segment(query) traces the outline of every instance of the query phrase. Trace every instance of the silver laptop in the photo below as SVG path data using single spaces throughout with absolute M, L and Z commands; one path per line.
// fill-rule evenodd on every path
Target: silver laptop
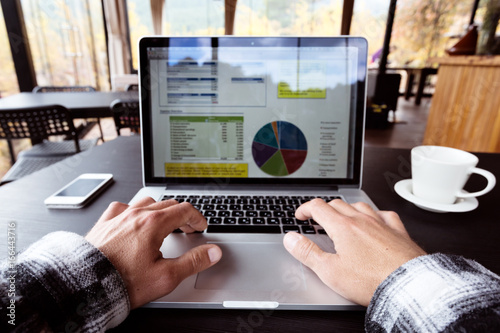
M 175 257 L 200 244 L 215 243 L 222 248 L 223 256 L 220 262 L 211 268 L 185 280 L 170 294 L 147 305 L 152 307 L 290 309 L 352 309 L 356 306 L 329 289 L 312 271 L 295 260 L 282 246 L 284 232 L 294 231 L 305 234 L 326 251 L 334 251 L 334 245 L 321 226 L 312 220 L 303 221 L 295 218 L 294 211 L 302 203 L 316 197 L 329 201 L 337 197 L 351 203 L 361 201 L 374 205 L 361 188 L 362 157 L 363 153 L 367 44 L 364 38 L 347 37 L 145 37 L 139 41 L 142 155 L 144 186 L 131 202 L 148 195 L 157 200 L 173 199 L 190 202 L 207 217 L 208 227 L 203 233 L 187 234 L 176 232 L 166 238 L 161 249 L 165 257 Z

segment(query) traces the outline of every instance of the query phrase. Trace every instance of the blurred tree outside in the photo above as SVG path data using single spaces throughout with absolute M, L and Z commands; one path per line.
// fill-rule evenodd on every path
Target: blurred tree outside
M 101 2 L 97 0 L 22 0 L 21 2 L 37 78 L 38 86 L 56 86 L 89 85 L 101 90 L 110 90 L 107 57 L 107 52 Z
M 450 37 L 459 36 L 465 33 L 470 17 L 473 1 L 455 0 L 398 0 L 391 44 L 392 49 L 389 57 L 390 65 L 395 67 L 407 65 L 414 66 L 424 66 L 428 58 L 444 56 L 445 50 L 458 40 Z
M 141 36 L 153 35 L 153 28 L 151 16 L 151 12 L 149 4 L 142 3 L 138 1 L 128 0 L 127 3 L 128 16 L 130 36 L 130 40 L 131 50 L 133 62 L 133 68 L 138 69 L 138 41 Z M 169 22 L 163 24 L 163 28 L 167 31 L 169 30 Z M 150 18 L 146 20 L 144 18 Z
M 342 12 L 342 0 L 291 0 L 287 2 L 275 0 L 242 0 L 237 3 L 235 23 L 235 35 L 290 36 L 333 36 L 338 35 L 340 31 Z
M 19 89 L 13 61 L 8 37 L 3 16 L 2 8 L 0 6 L 0 45 L 3 45 L 0 48 L 0 70 L 1 74 L 0 79 L 0 97 L 5 97 L 19 92 Z
M 307 36 L 337 36 L 340 32 L 342 13 L 342 1 L 338 0 L 325 1 L 319 2 L 302 0 L 295 3 L 295 19 L 291 27 L 292 29 L 288 34 Z
M 19 92 L 19 89 L 11 52 L 7 33 L 3 17 L 3 13 L 0 6 L 0 45 L 3 45 L 0 48 L 0 97 L 5 97 Z M 10 167 L 10 158 L 6 140 L 0 140 L 0 176 L 1 178 Z
M 463 34 L 467 25 L 474 0 L 398 0 L 389 61 L 391 66 L 398 67 L 406 65 L 423 66 L 429 57 L 442 56 L 449 45 L 454 42 L 449 36 Z M 234 35 L 285 36 L 289 35 L 304 36 L 338 36 L 340 32 L 343 0 L 291 0 L 287 1 L 275 0 L 238 0 L 236 10 L 234 29 Z M 179 36 L 198 35 L 224 35 L 224 0 L 207 0 L 202 5 L 196 0 L 170 0 L 165 2 L 163 17 L 165 35 Z M 366 37 L 369 44 L 369 57 L 382 48 L 390 0 L 355 0 L 350 35 Z M 144 35 L 152 34 L 152 21 L 149 3 L 145 3 L 138 0 L 127 0 L 134 67 L 137 68 L 137 40 Z
M 356 36 L 361 36 L 366 38 L 368 42 L 368 49 L 369 63 L 371 60 L 371 56 L 381 49 L 383 44 L 386 27 L 387 16 L 390 0 L 355 0 L 354 5 L 353 17 L 351 25 L 350 34 Z
M 224 35 L 224 0 L 169 0 L 165 2 L 163 9 L 163 17 L 162 34 L 172 36 L 185 36 Z M 126 0 L 128 14 L 132 60 L 134 69 L 138 69 L 138 40 L 143 36 L 154 35 L 152 22 L 151 7 L 149 1 L 135 0 Z
M 331 36 L 339 34 L 342 14 L 342 0 L 238 0 L 236 10 L 234 35 L 247 36 L 253 35 L 268 36 L 278 36 L 295 35 L 299 36 L 317 35 Z M 164 26 L 163 31 L 165 35 L 178 36 L 201 36 L 224 35 L 224 0 L 205 0 L 202 6 L 198 0 L 169 0 L 165 2 L 163 16 Z M 134 68 L 137 68 L 137 40 L 144 35 L 149 35 L 153 33 L 151 13 L 149 3 L 145 3 L 139 0 L 127 0 L 132 51 Z

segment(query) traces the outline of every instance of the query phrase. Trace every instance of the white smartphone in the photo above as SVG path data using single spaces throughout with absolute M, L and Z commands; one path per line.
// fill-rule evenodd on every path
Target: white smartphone
M 102 174 L 98 173 L 89 173 L 81 175 L 49 197 L 44 202 L 48 208 L 69 209 L 82 208 L 109 185 L 112 183 L 113 175 L 106 173 Z

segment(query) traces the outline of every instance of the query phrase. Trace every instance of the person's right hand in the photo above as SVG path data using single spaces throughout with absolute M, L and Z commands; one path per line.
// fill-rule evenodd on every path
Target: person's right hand
M 364 203 L 349 204 L 341 200 L 334 200 L 328 203 L 320 199 L 315 199 L 300 206 L 296 212 L 296 218 L 303 220 L 311 218 L 323 226 L 328 235 L 334 242 L 336 253 L 328 253 L 323 251 L 312 241 L 303 235 L 291 232 L 286 234 L 284 238 L 284 246 L 294 257 L 314 271 L 325 284 L 344 297 L 361 305 L 367 306 L 379 284 L 401 265 L 414 258 L 427 253 L 411 240 L 400 219 L 396 213 L 387 211 L 375 211 L 368 205 Z

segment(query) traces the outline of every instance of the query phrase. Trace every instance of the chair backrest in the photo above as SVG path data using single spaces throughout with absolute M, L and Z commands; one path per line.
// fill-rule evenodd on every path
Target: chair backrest
M 96 90 L 94 87 L 90 86 L 38 86 L 33 89 L 33 93 L 37 93 L 56 92 L 95 92 Z
M 4 110 L 0 112 L 0 139 L 8 139 L 6 140 L 17 139 L 30 138 L 33 145 L 41 142 L 51 136 L 60 135 L 65 135 L 74 139 L 76 151 L 80 153 L 80 148 L 77 135 L 70 112 L 65 107 L 58 105 L 40 106 L 39 107 Z
M 119 99 L 112 102 L 110 106 L 114 118 L 116 130 L 118 135 L 120 135 L 120 130 L 123 128 L 130 128 L 132 131 L 137 132 L 140 130 L 140 120 L 139 101 L 135 100 L 121 100 Z
M 125 91 L 138 91 L 139 89 L 139 88 L 138 84 L 130 84 L 126 86 Z

